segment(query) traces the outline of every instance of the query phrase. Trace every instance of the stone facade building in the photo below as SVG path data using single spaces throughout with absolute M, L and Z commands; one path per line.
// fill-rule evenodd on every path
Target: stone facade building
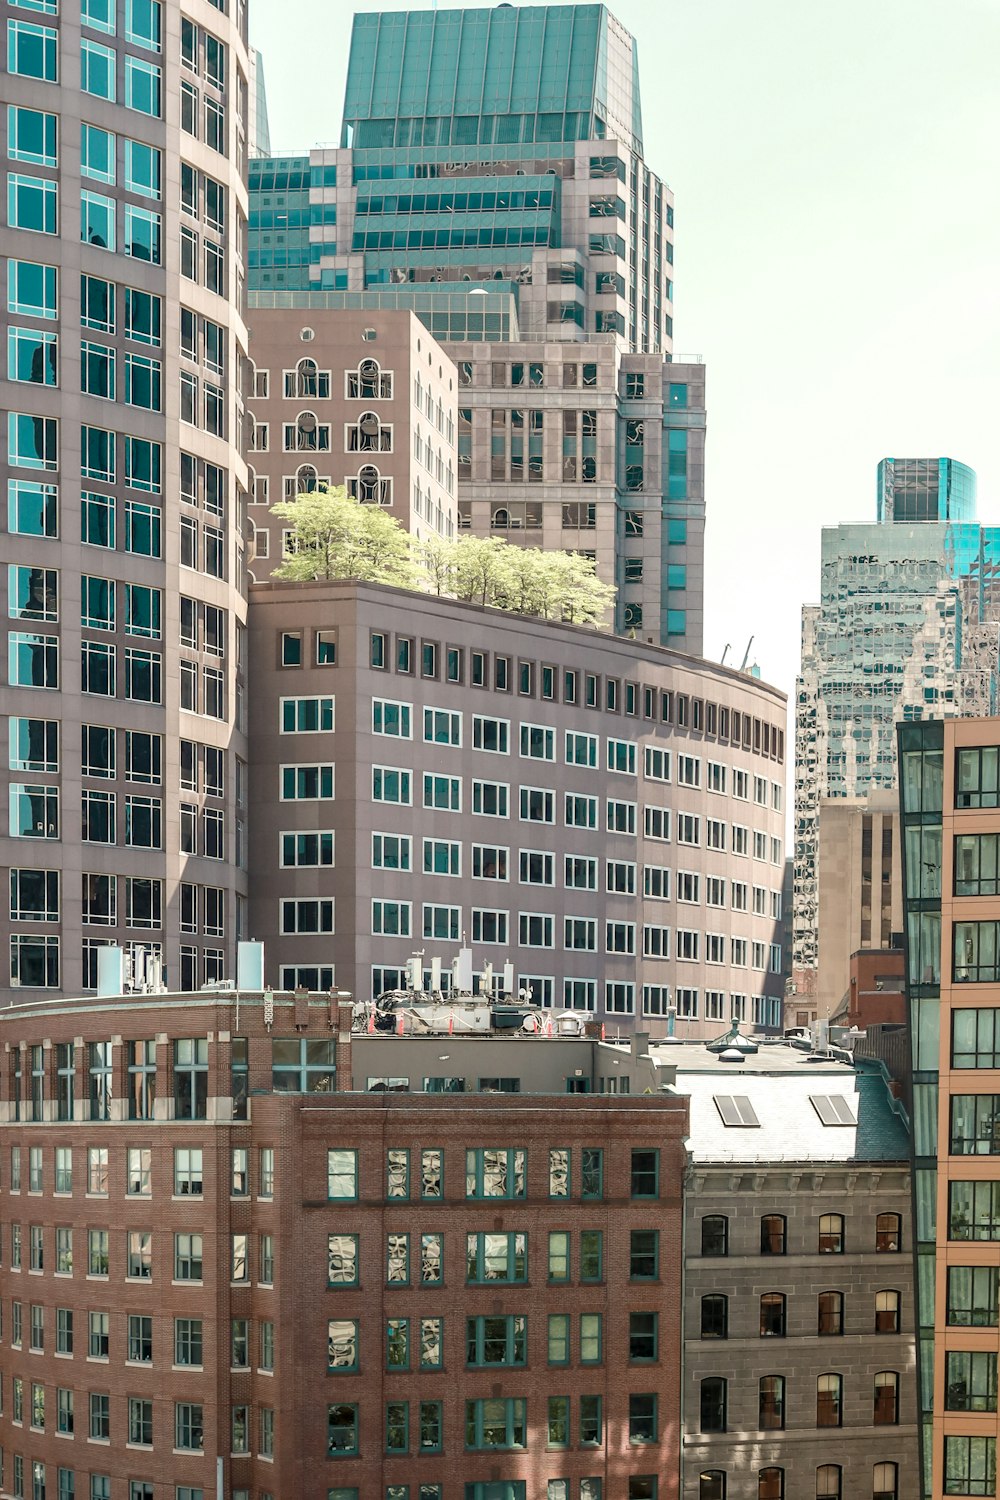
M 251 749 L 254 781 L 252 931 L 267 947 L 267 982 L 283 989 L 341 987 L 364 999 L 405 984 L 405 968 L 414 952 L 442 959 L 446 975 L 461 944 L 472 946 L 475 968 L 513 962 L 516 981 L 547 1008 L 577 1010 L 618 1028 L 711 1037 L 732 1015 L 763 1030 L 780 1030 L 782 981 L 780 929 L 785 787 L 784 697 L 747 674 L 599 632 L 375 585 L 274 583 L 253 587 Z
M 910 1172 L 905 1118 L 893 1103 L 880 1067 L 818 1060 L 788 1047 L 766 1046 L 742 1060 L 686 1049 L 678 1059 L 676 1088 L 690 1098 L 692 1166 L 685 1209 L 684 1498 L 692 1500 L 909 1500 L 918 1493 L 912 1239 L 910 1233 Z

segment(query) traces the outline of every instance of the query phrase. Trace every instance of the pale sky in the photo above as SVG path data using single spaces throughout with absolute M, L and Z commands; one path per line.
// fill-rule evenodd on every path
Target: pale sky
M 954 456 L 978 470 L 980 519 L 1000 525 L 1000 96 L 995 75 L 1000 49 L 999 0 L 619 0 L 610 7 L 638 39 L 646 161 L 676 193 L 675 351 L 705 357 L 708 387 L 706 611 L 705 656 L 740 661 L 750 636 L 764 677 L 791 694 L 798 664 L 800 606 L 817 598 L 820 527 L 874 519 L 875 466 L 882 456 Z M 251 39 L 263 52 L 273 149 L 278 153 L 338 141 L 351 17 L 355 10 L 407 9 L 399 0 L 251 0 Z

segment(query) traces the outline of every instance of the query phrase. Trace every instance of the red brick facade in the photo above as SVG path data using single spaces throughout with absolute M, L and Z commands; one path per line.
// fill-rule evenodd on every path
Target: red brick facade
M 329 1001 L 277 999 L 270 1026 L 261 1000 L 228 997 L 141 997 L 7 1011 L 0 1020 L 5 1048 L 0 1147 L 2 1213 L 2 1493 L 119 1500 L 210 1500 L 221 1458 L 226 1500 L 346 1495 L 383 1500 L 389 1486 L 409 1486 L 410 1500 L 578 1499 L 672 1500 L 678 1495 L 681 1223 L 686 1101 L 672 1096 L 363 1095 L 330 1090 L 327 1058 L 336 1049 L 341 1089 L 349 1080 L 349 1042 Z M 496 1279 L 499 1240 L 475 1241 L 470 1274 L 469 1235 L 505 1235 L 512 1280 Z M 237 1037 L 247 1039 L 249 1118 L 232 1118 L 242 1092 Z M 204 1085 L 175 1041 L 207 1041 Z M 60 1094 L 73 1041 L 75 1104 Z M 511 1196 L 467 1196 L 467 1168 L 474 1183 Z M 294 1053 L 303 1065 L 280 1079 L 271 1070 Z M 191 1097 L 196 1118 L 175 1119 Z

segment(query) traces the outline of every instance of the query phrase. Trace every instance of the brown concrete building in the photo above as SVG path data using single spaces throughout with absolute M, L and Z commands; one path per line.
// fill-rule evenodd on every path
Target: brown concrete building
M 688 1500 L 910 1500 L 918 1494 L 913 1275 L 910 1226 L 910 1168 L 906 1125 L 880 1067 L 809 1059 L 796 1049 L 767 1044 L 740 1062 L 697 1048 L 669 1049 L 678 1092 L 690 1097 L 692 1167 L 685 1207 L 684 1498 Z
M 378 1500 L 393 1486 L 419 1486 L 423 1500 L 533 1500 L 539 1493 L 596 1500 L 676 1500 L 679 1483 L 680 1302 L 664 1290 L 677 1282 L 687 1104 L 673 1093 L 567 1097 L 565 1078 L 649 1067 L 648 1058 L 588 1041 L 536 1038 L 529 1044 L 550 1070 L 529 1096 L 352 1093 L 349 1010 L 325 996 L 142 995 L 11 1008 L 0 1017 L 6 1063 L 0 1088 L 4 1229 L 1 1447 L 6 1495 L 199 1500 L 213 1492 L 238 1500 L 328 1494 Z M 514 1073 L 525 1043 L 477 1043 L 480 1068 Z M 395 1074 L 404 1040 L 364 1038 L 370 1069 Z
M 409 311 L 310 308 L 306 311 L 254 307 L 250 326 L 253 390 L 248 402 L 252 418 L 252 497 L 250 515 L 254 528 L 254 577 L 265 582 L 282 559 L 285 533 L 269 506 L 323 483 L 343 486 L 362 502 L 382 505 L 414 536 L 453 536 L 456 528 L 457 454 L 457 369 L 419 320 Z
M 889 949 L 902 931 L 902 884 L 897 795 L 886 791 L 872 793 L 864 800 L 853 802 L 824 801 L 820 804 L 818 854 L 819 890 L 817 1008 L 819 1020 L 830 1019 L 842 1004 L 849 988 L 851 955 L 860 949 Z
M 9 212 L 0 233 L 6 295 L 0 313 L 6 361 L 0 383 L 7 432 L 1 463 L 7 501 L 0 522 L 8 589 L 5 671 L 0 693 L 4 740 L 0 863 L 10 874 L 13 899 L 0 910 L 0 1002 L 27 988 L 74 994 L 95 983 L 97 950 L 103 943 L 143 943 L 159 952 L 175 980 L 191 986 L 216 979 L 231 966 L 245 891 L 245 466 L 240 372 L 245 353 L 243 248 L 246 236 L 247 45 L 245 7 L 169 2 L 157 5 L 4 7 L 10 44 L 3 67 Z
M 253 589 L 252 630 L 254 792 L 252 930 L 266 944 L 268 982 L 280 988 L 338 986 L 364 998 L 404 985 L 404 967 L 415 951 L 448 967 L 464 941 L 472 947 L 475 968 L 513 962 L 516 981 L 546 1007 L 582 1011 L 628 1032 L 636 1023 L 662 1034 L 713 1036 L 732 1015 L 764 1030 L 780 1027 L 782 983 L 780 931 L 784 819 L 784 696 L 752 677 L 691 657 L 582 629 L 375 585 L 274 583 Z

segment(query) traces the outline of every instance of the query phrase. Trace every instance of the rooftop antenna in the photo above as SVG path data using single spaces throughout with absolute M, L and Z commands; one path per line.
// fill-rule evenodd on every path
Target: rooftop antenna
M 751 647 L 755 636 L 752 634 L 749 640 L 741 663 L 740 670 L 741 672 L 745 670 Z

